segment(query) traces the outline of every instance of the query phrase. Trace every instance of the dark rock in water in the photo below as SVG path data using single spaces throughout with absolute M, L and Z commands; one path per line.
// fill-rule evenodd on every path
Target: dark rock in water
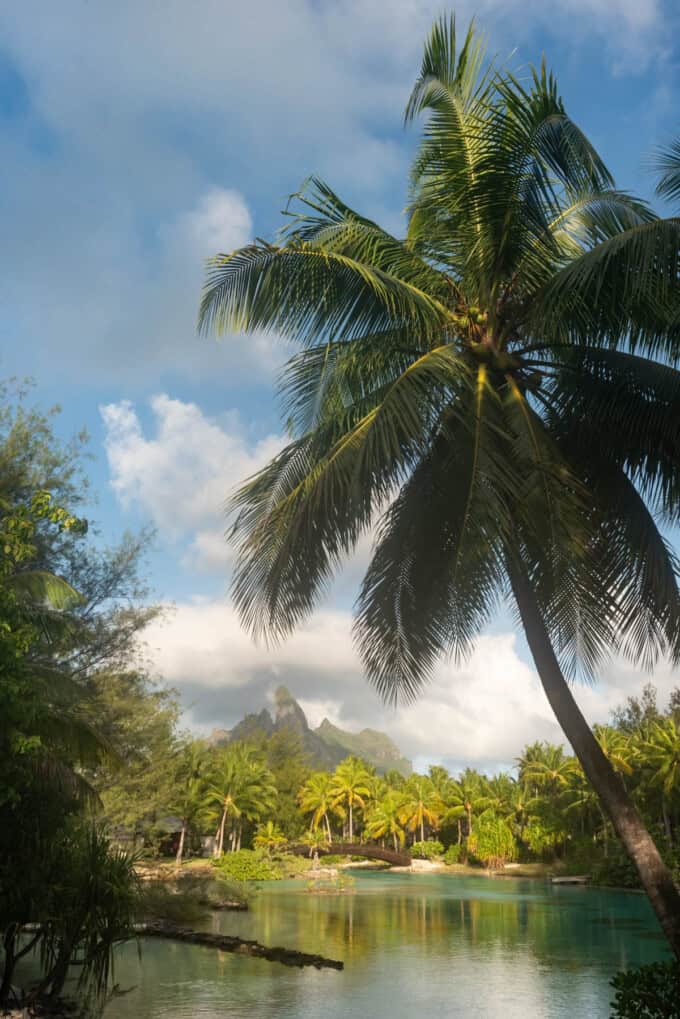
M 175 940 L 197 945 L 213 947 L 219 950 L 261 958 L 288 966 L 301 968 L 307 966 L 312 966 L 318 969 L 329 968 L 340 970 L 344 969 L 344 963 L 321 956 L 275 946 L 271 947 L 236 937 L 200 931 L 164 923 L 154 923 L 138 927 L 138 935 L 146 937 L 155 937 Z
M 249 907 L 247 902 L 245 902 L 234 900 L 222 900 L 216 901 L 208 900 L 207 904 L 211 910 L 220 911 L 248 911 Z

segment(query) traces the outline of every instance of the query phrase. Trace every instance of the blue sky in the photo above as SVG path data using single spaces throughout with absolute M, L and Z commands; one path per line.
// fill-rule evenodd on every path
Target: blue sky
M 86 425 L 92 437 L 95 515 L 107 540 L 151 520 L 159 531 L 149 564 L 157 596 L 177 605 L 168 623 L 147 635 L 158 674 L 182 689 L 190 725 L 231 725 L 246 708 L 259 708 L 279 680 L 287 681 L 316 722 L 326 713 L 341 724 L 386 726 L 415 758 L 480 763 L 511 760 L 525 738 L 557 735 L 522 645 L 503 616 L 463 671 L 445 665 L 418 707 L 387 713 L 363 683 L 349 645 L 347 611 L 365 548 L 307 629 L 277 653 L 253 648 L 240 632 L 226 596 L 229 568 L 220 505 L 234 483 L 279 447 L 280 429 L 274 396 L 275 374 L 286 352 L 274 337 L 231 337 L 217 345 L 194 334 L 203 258 L 276 231 L 286 197 L 311 172 L 325 177 L 349 202 L 396 232 L 400 229 L 406 171 L 417 133 L 402 129 L 402 110 L 418 68 L 422 38 L 442 6 L 418 0 L 288 0 L 205 0 L 199 5 L 173 0 L 63 1 L 52 5 L 28 1 L 0 6 L 0 158 L 2 162 L 2 375 L 33 375 L 40 404 L 61 403 L 64 436 Z M 460 26 L 474 13 L 492 51 L 522 74 L 545 53 L 571 113 L 604 154 L 621 187 L 652 198 L 645 157 L 678 130 L 678 8 L 661 0 L 565 0 L 548 6 L 539 0 L 487 0 L 455 5 Z M 644 680 L 632 670 L 617 666 L 580 699 L 592 718 L 605 718 L 610 707 Z M 661 669 L 659 687 L 671 686 L 674 678 Z

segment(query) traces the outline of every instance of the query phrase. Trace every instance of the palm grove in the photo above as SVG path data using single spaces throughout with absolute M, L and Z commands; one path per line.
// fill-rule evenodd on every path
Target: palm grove
M 348 759 L 332 774 L 314 772 L 291 736 L 279 733 L 266 742 L 209 749 L 180 730 L 177 698 L 152 682 L 138 638 L 155 614 L 140 574 L 147 535 L 131 536 L 109 549 L 79 515 L 88 498 L 80 441 L 64 445 L 55 439 L 51 420 L 3 388 L 0 410 L 0 932 L 2 947 L 1 1005 L 18 996 L 16 973 L 32 949 L 42 970 L 32 996 L 59 998 L 74 960 L 81 990 L 107 988 L 114 945 L 131 935 L 140 908 L 132 855 L 114 847 L 124 839 L 158 853 L 176 821 L 180 856 L 209 833 L 219 854 L 236 857 L 251 845 L 270 857 L 288 841 L 372 840 L 432 854 L 435 835 L 450 858 L 489 862 L 591 851 L 614 856 L 614 832 L 633 863 L 676 955 L 680 953 L 680 908 L 672 877 L 679 819 L 677 699 L 661 712 L 646 702 L 627 706 L 612 725 L 591 733 L 564 678 L 595 674 L 605 654 L 623 654 L 647 668 L 662 656 L 677 660 L 680 641 L 677 562 L 656 522 L 676 523 L 679 504 L 677 317 L 678 220 L 658 218 L 647 205 L 617 190 L 602 160 L 565 112 L 553 78 L 542 68 L 527 84 L 487 66 L 474 33 L 457 50 L 453 20 L 434 27 L 406 116 L 428 115 L 411 176 L 407 236 L 400 241 L 348 208 L 328 186 L 313 179 L 297 197 L 279 244 L 260 242 L 213 260 L 201 310 L 203 329 L 273 329 L 298 345 L 281 378 L 290 444 L 237 494 L 234 536 L 240 552 L 232 591 L 247 628 L 271 640 L 282 638 L 304 617 L 361 534 L 373 529 L 374 551 L 357 601 L 356 638 L 367 676 L 388 699 L 416 697 L 440 656 L 464 657 L 501 599 L 515 605 L 549 701 L 576 755 L 541 745 L 525 748 L 516 777 L 477 775 L 378 776 L 357 759 Z M 680 148 L 660 155 L 660 194 L 680 197 Z
M 578 761 L 559 747 L 539 743 L 523 749 L 514 774 L 485 775 L 471 769 L 452 776 L 442 767 L 408 777 L 393 769 L 382 775 L 358 757 L 348 757 L 332 771 L 315 769 L 292 728 L 220 746 L 210 745 L 182 730 L 176 694 L 154 683 L 145 666 L 137 637 L 158 610 L 150 604 L 140 574 L 147 535 L 127 536 L 118 548 L 102 548 L 80 517 L 64 509 L 66 503 L 77 509 L 86 495 L 80 444 L 64 445 L 55 440 L 51 416 L 32 410 L 5 388 L 0 415 L 0 459 L 4 481 L 2 509 L 2 796 L 0 803 L 0 930 L 3 946 L 0 1003 L 19 999 L 22 961 L 31 951 L 42 959 L 42 978 L 28 989 L 28 997 L 59 998 L 76 959 L 80 993 L 100 997 L 109 983 L 114 945 L 132 936 L 143 905 L 134 871 L 136 852 L 152 858 L 171 852 L 177 860 L 213 852 L 224 874 L 234 878 L 273 878 L 288 872 L 287 849 L 303 845 L 306 856 L 343 844 L 372 843 L 447 862 L 499 867 L 511 860 L 536 861 L 587 872 L 604 883 L 635 884 L 635 876 L 615 848 L 611 826 Z M 671 867 L 678 872 L 680 825 L 680 693 L 660 708 L 650 686 L 640 699 L 632 699 L 595 735 L 605 754 L 625 782 Z
M 600 156 L 565 111 L 555 80 L 543 66 L 525 81 L 485 63 L 482 45 L 471 29 L 458 48 L 453 17 L 436 24 L 426 44 L 421 71 L 406 108 L 407 122 L 425 113 L 422 140 L 410 174 L 407 237 L 399 240 L 348 207 L 324 182 L 312 178 L 292 201 L 279 243 L 257 242 L 211 261 L 200 313 L 204 331 L 274 330 L 299 348 L 284 369 L 280 387 L 290 440 L 282 452 L 239 490 L 234 500 L 238 560 L 232 594 L 248 630 L 271 641 L 284 638 L 310 611 L 339 564 L 372 527 L 374 550 L 356 604 L 355 637 L 367 677 L 387 699 L 415 697 L 441 656 L 464 657 L 501 599 L 509 599 L 521 621 L 546 695 L 590 783 L 634 865 L 676 956 L 680 957 L 680 899 L 671 876 L 624 782 L 582 716 L 566 678 L 595 675 L 605 655 L 622 654 L 649 667 L 660 657 L 680 655 L 680 607 L 676 560 L 656 521 L 676 522 L 679 508 L 677 287 L 680 221 L 659 218 L 647 204 L 619 190 Z M 661 195 L 680 195 L 680 153 L 677 146 L 659 157 Z

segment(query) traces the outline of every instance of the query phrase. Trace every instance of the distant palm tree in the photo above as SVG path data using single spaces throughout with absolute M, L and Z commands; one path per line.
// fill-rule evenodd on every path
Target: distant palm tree
M 329 817 L 330 813 L 337 809 L 332 776 L 327 772 L 315 772 L 307 780 L 300 790 L 298 796 L 298 802 L 304 814 L 312 813 L 311 826 L 313 830 L 317 829 L 321 822 L 325 823 L 328 844 L 332 842 L 332 834 Z
M 259 825 L 253 840 L 255 846 L 265 849 L 270 856 L 274 851 L 282 849 L 286 845 L 288 840 L 280 827 L 271 820 L 269 820 L 264 824 Z
M 181 832 L 176 857 L 176 866 L 181 865 L 188 830 L 196 821 L 204 807 L 204 799 L 209 762 L 208 747 L 203 740 L 191 740 L 180 747 L 177 763 L 177 769 L 173 786 L 175 793 L 175 801 L 170 804 L 171 811 L 178 813 L 181 819 Z
M 566 755 L 561 746 L 556 746 L 545 743 L 539 753 L 536 746 L 530 749 L 531 755 L 528 759 L 524 758 L 520 759 L 520 773 L 523 781 L 533 784 L 539 789 L 556 793 L 567 788 L 577 765 L 576 758 Z
M 680 896 L 624 785 L 606 758 L 571 693 L 565 674 L 593 674 L 604 656 L 619 652 L 648 665 L 664 654 L 680 659 L 680 599 L 675 561 L 656 526 L 656 510 L 675 523 L 680 517 L 680 375 L 673 365 L 679 337 L 680 220 L 659 220 L 647 205 L 618 190 L 597 152 L 567 114 L 552 75 L 542 66 L 525 87 L 510 74 L 484 67 L 483 48 L 471 29 L 459 50 L 453 18 L 437 22 L 426 43 L 422 67 L 405 116 L 430 115 L 412 171 L 406 239 L 397 239 L 347 206 L 324 182 L 314 179 L 300 192 L 279 245 L 260 241 L 212 261 L 199 315 L 202 330 L 273 330 L 300 346 L 284 370 L 282 389 L 290 441 L 274 460 L 246 483 L 235 498 L 238 557 L 232 593 L 246 627 L 271 639 L 285 637 L 311 610 L 338 565 L 379 519 L 374 552 L 359 596 L 355 636 L 368 677 L 387 698 L 414 698 L 442 656 L 465 657 L 502 596 L 512 593 L 548 701 L 634 863 L 674 951 L 680 959 Z M 672 165 L 661 185 L 676 194 Z
M 407 782 L 403 791 L 403 800 L 400 817 L 407 829 L 414 833 L 414 842 L 419 832 L 421 842 L 425 842 L 425 827 L 436 828 L 445 810 L 444 804 L 432 781 L 427 776 L 414 775 Z
M 474 816 L 484 811 L 488 806 L 488 799 L 482 778 L 475 770 L 467 768 L 461 775 L 458 780 L 452 780 L 447 796 L 446 803 L 450 816 L 457 816 L 457 812 L 462 810 L 467 819 L 467 837 L 473 835 L 473 826 Z M 459 845 L 462 840 L 461 832 L 459 827 Z
M 405 837 L 403 822 L 405 794 L 397 790 L 388 790 L 383 797 L 373 803 L 367 816 L 365 830 L 368 837 L 374 839 L 380 839 L 391 838 L 396 852 L 404 843 Z
M 338 765 L 332 777 L 331 788 L 333 807 L 346 807 L 348 818 L 348 834 L 349 842 L 353 842 L 354 832 L 354 812 L 357 808 L 364 809 L 371 792 L 371 777 L 362 761 L 353 757 L 349 757 Z
M 510 816 L 515 827 L 516 833 L 519 839 L 523 841 L 525 829 L 534 815 L 538 805 L 538 798 L 532 795 L 527 785 L 517 781 L 513 785 L 509 800 L 511 811 Z
M 631 775 L 633 771 L 631 760 L 634 755 L 634 749 L 631 740 L 619 730 L 610 726 L 595 724 L 592 729 L 603 753 L 615 770 L 622 775 Z
M 232 833 L 232 850 L 240 849 L 241 818 L 256 820 L 274 807 L 277 792 L 272 775 L 251 747 L 237 744 L 226 748 L 219 757 L 207 791 L 206 806 L 216 808 L 219 821 L 216 838 L 215 855 L 220 857 L 224 850 L 225 829 L 227 820 L 239 823 Z
M 674 718 L 671 717 L 650 725 L 647 738 L 640 743 L 639 748 L 643 758 L 643 763 L 650 771 L 650 784 L 658 788 L 661 793 L 662 813 L 666 832 L 669 842 L 673 842 L 673 833 L 669 813 L 669 806 L 674 797 L 676 801 L 680 795 L 680 727 Z

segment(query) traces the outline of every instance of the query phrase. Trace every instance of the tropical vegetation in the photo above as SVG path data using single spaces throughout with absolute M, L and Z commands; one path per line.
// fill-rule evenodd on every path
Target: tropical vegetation
M 676 524 L 680 516 L 678 288 L 680 220 L 659 218 L 648 205 L 617 188 L 605 162 L 570 116 L 545 62 L 525 80 L 485 61 L 483 43 L 472 28 L 459 40 L 454 17 L 438 20 L 426 42 L 422 66 L 405 110 L 406 122 L 426 118 L 411 172 L 405 236 L 396 237 L 353 209 L 325 182 L 312 177 L 288 204 L 287 222 L 275 244 L 262 240 L 211 259 L 200 310 L 200 326 L 206 332 L 274 331 L 297 348 L 283 370 L 280 388 L 289 441 L 276 457 L 242 486 L 233 500 L 237 563 L 231 592 L 246 629 L 272 642 L 286 637 L 311 611 L 340 564 L 371 529 L 376 542 L 357 601 L 355 635 L 366 676 L 387 700 L 415 698 L 442 657 L 465 658 L 499 603 L 507 598 L 518 613 L 547 698 L 607 818 L 634 864 L 674 952 L 680 959 L 680 894 L 618 770 L 582 715 L 567 680 L 596 674 L 607 656 L 621 654 L 647 667 L 662 657 L 680 661 L 680 597 L 677 560 L 660 529 L 659 519 Z M 677 145 L 660 159 L 659 194 L 679 197 L 680 163 Z
M 524 80 L 488 62 L 475 31 L 458 40 L 453 18 L 434 25 L 405 117 L 426 119 L 410 178 L 405 237 L 394 237 L 347 205 L 325 182 L 312 177 L 289 204 L 287 224 L 275 244 L 262 240 L 212 260 L 201 306 L 201 328 L 212 331 L 274 330 L 298 347 L 283 370 L 281 389 L 289 441 L 275 459 L 242 486 L 234 500 L 234 601 L 248 630 L 271 641 L 282 639 L 310 613 L 339 565 L 370 532 L 375 546 L 358 598 L 354 635 L 367 677 L 387 700 L 415 698 L 442 658 L 464 659 L 499 605 L 508 600 L 521 621 L 540 679 L 569 746 L 536 740 L 497 774 L 432 766 L 426 774 L 379 773 L 352 739 L 348 756 L 328 771 L 314 768 L 295 729 L 213 744 L 181 729 L 179 699 L 151 676 L 143 652 L 143 631 L 158 614 L 143 577 L 146 530 L 105 548 L 90 520 L 82 435 L 65 444 L 55 436 L 54 415 L 30 409 L 20 388 L 0 388 L 0 1006 L 56 1008 L 73 973 L 77 995 L 101 1005 L 111 984 L 116 945 L 134 936 L 136 919 L 185 907 L 180 893 L 139 888 L 140 859 L 172 856 L 178 869 L 210 854 L 224 882 L 273 880 L 320 857 L 378 848 L 387 856 L 490 868 L 537 861 L 605 883 L 644 887 L 676 956 L 680 947 L 680 689 L 660 708 L 652 685 L 616 709 L 607 725 L 587 726 L 568 681 L 597 675 L 607 655 L 622 655 L 648 671 L 658 660 L 680 661 L 679 563 L 663 530 L 680 517 L 679 218 L 660 218 L 648 204 L 620 190 L 599 154 L 570 117 L 545 64 Z M 615 984 L 620 1016 L 677 996 L 677 968 L 659 965 Z M 676 143 L 657 157 L 659 197 L 680 199 L 680 147 Z M 37 968 L 28 987 L 20 964 L 31 952 Z

